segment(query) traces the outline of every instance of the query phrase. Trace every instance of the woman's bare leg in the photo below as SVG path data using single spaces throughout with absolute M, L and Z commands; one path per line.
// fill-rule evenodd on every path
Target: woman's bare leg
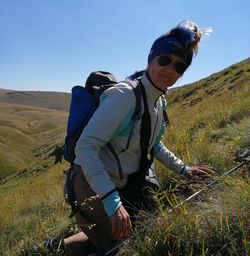
M 76 255 L 80 255 L 85 251 L 86 251 L 88 245 L 89 245 L 88 241 L 88 237 L 82 232 L 75 234 L 69 237 L 64 239 L 64 246 L 66 251 L 70 254 Z

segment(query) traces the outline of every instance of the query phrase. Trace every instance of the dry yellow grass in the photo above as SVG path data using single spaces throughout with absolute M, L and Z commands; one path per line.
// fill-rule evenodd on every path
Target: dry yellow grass
M 62 165 L 57 165 L 36 177 L 29 177 L 21 178 L 15 186 L 12 186 L 11 182 L 17 182 L 14 180 L 9 182 L 1 187 L 1 191 L 0 198 L 1 202 L 0 209 L 0 227 L 1 233 L 0 242 L 0 252 L 5 252 L 5 255 L 16 255 L 23 246 L 26 247 L 38 242 L 41 242 L 45 239 L 60 234 L 61 230 L 69 225 L 69 220 L 68 218 L 69 210 L 68 206 L 64 203 L 63 194 L 64 175 L 62 171 L 68 167 L 64 164 Z
M 22 168 L 24 168 L 32 162 L 36 160 L 35 155 L 36 150 L 44 151 L 43 144 L 50 139 L 53 138 L 53 148 L 57 143 L 62 144 L 66 129 L 67 112 L 49 109 L 36 108 L 28 106 L 19 105 L 7 103 L 0 103 L 1 110 L 0 115 L 0 180 L 5 177 L 17 171 Z

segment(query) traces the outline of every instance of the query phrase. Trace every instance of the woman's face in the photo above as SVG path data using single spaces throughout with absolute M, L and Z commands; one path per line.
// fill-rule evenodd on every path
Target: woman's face
M 176 55 L 172 54 L 166 54 L 168 55 L 163 55 L 157 56 L 150 61 L 147 68 L 149 76 L 152 81 L 156 87 L 162 90 L 166 90 L 167 88 L 172 86 L 182 75 L 186 69 L 187 68 L 185 64 L 182 59 Z

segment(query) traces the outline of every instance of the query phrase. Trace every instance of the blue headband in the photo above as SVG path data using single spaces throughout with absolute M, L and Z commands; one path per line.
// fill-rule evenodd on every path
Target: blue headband
M 174 54 L 182 58 L 187 66 L 191 65 L 193 55 L 192 51 L 188 49 L 189 45 L 193 43 L 194 42 L 196 37 L 196 33 L 193 31 L 187 28 L 183 27 L 178 27 L 174 29 L 173 29 L 168 33 L 161 36 L 157 39 L 156 39 L 151 48 L 150 52 L 148 56 L 148 63 L 155 57 L 160 55 L 167 54 Z

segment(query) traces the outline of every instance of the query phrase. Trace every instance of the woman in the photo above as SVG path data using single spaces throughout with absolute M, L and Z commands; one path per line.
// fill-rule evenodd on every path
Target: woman
M 75 214 L 77 221 L 83 232 L 64 240 L 65 247 L 69 249 L 75 248 L 88 238 L 95 246 L 100 255 L 112 248 L 118 241 L 127 237 L 132 231 L 131 217 L 129 213 L 133 212 L 128 206 L 136 203 L 126 200 L 126 190 L 129 178 L 140 169 L 140 160 L 142 149 L 140 143 L 141 127 L 142 119 L 137 120 L 133 128 L 132 136 L 128 148 L 126 148 L 127 141 L 132 124 L 132 117 L 135 107 L 135 97 L 132 89 L 126 83 L 120 83 L 105 91 L 101 97 L 101 103 L 83 132 L 76 146 L 75 153 L 76 157 L 73 169 L 74 176 L 73 180 L 77 203 L 83 203 L 81 211 Z M 148 151 L 153 151 L 153 155 L 168 168 L 179 174 L 191 179 L 196 179 L 213 173 L 212 168 L 205 165 L 187 166 L 171 152 L 167 149 L 161 141 L 164 131 L 164 124 L 163 111 L 165 107 L 164 93 L 182 76 L 191 63 L 194 55 L 198 50 L 198 44 L 204 31 L 200 30 L 193 22 L 183 22 L 169 32 L 159 37 L 153 44 L 149 53 L 147 69 L 139 79 L 141 88 L 144 93 L 142 108 L 147 109 L 150 116 L 150 137 Z M 122 172 L 118 170 L 114 156 L 109 149 L 108 144 L 111 144 L 118 157 Z M 144 206 L 146 202 L 142 200 L 138 205 Z

